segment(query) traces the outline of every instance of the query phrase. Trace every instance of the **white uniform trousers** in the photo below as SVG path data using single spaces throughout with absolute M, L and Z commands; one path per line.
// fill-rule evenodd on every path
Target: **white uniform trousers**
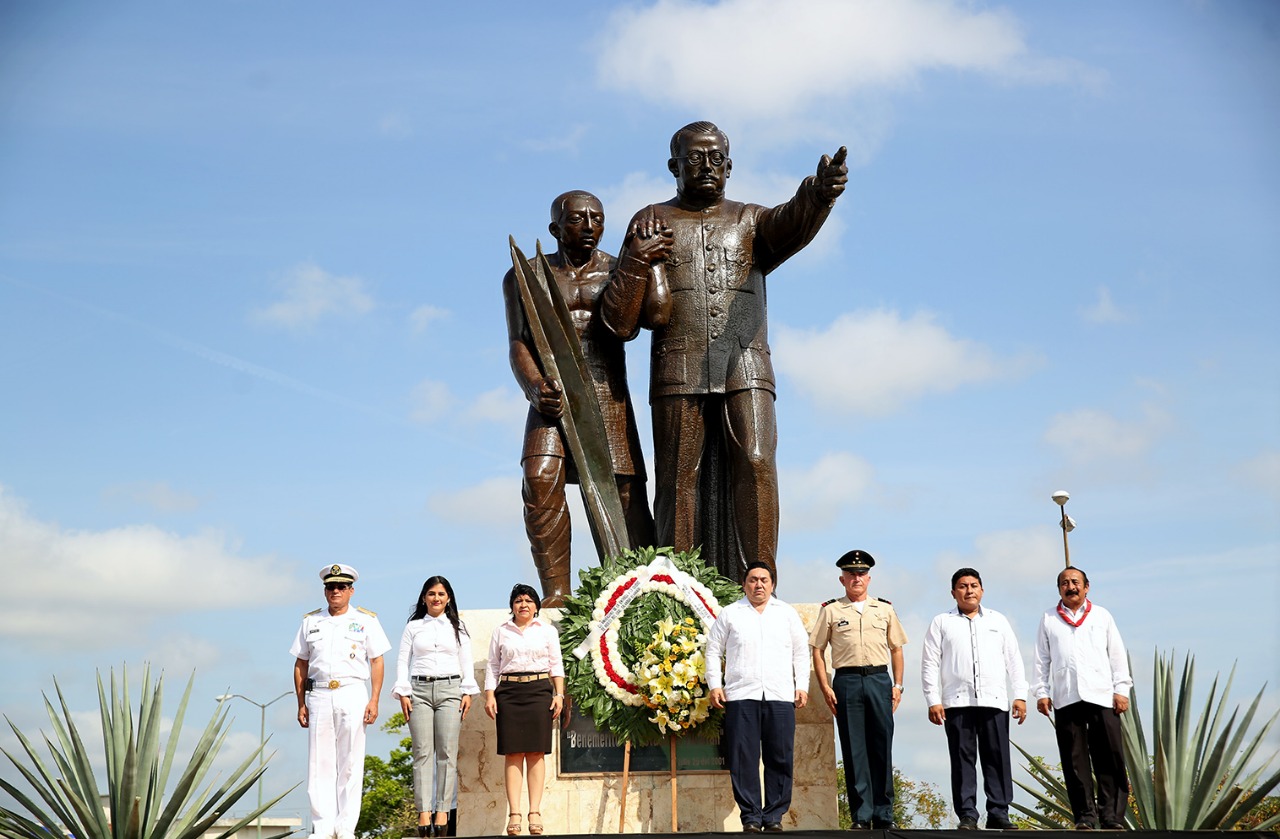
M 353 839 L 360 812 L 366 737 L 363 714 L 369 700 L 368 683 L 362 680 L 351 680 L 349 684 L 333 689 L 318 687 L 307 693 L 309 745 L 308 784 L 313 836 L 319 839 Z

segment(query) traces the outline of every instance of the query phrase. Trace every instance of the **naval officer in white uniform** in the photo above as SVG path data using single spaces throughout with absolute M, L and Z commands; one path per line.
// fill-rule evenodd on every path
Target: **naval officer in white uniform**
M 313 839 L 353 839 L 360 811 L 365 744 L 365 726 L 377 720 L 379 699 L 384 673 L 384 655 L 391 646 L 374 612 L 349 605 L 358 573 L 350 565 L 336 564 L 321 569 L 327 605 L 305 615 L 290 652 L 295 657 L 294 684 L 298 702 L 298 721 L 309 733 L 308 789 Z

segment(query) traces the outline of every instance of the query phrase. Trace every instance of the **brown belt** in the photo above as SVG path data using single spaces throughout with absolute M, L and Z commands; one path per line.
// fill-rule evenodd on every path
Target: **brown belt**
M 518 675 L 504 675 L 500 676 L 499 681 L 504 682 L 509 682 L 524 683 L 548 679 L 550 673 L 536 673 L 538 674 Z

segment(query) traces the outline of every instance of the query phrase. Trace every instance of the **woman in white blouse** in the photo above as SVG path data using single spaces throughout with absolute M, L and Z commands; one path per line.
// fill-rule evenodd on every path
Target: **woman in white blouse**
M 495 628 L 491 638 L 485 676 L 485 710 L 497 723 L 497 752 L 505 757 L 504 778 L 509 809 L 508 836 L 521 833 L 521 789 L 526 776 L 529 796 L 528 826 L 530 835 L 541 836 L 544 830 L 540 810 L 545 779 L 545 754 L 551 751 L 553 721 L 560 716 L 564 698 L 564 670 L 558 633 L 553 625 L 539 618 L 540 606 L 537 592 L 528 584 L 517 584 L 509 595 L 512 618 Z
M 444 835 L 457 784 L 457 754 L 460 728 L 471 704 L 471 696 L 478 693 L 469 636 L 461 621 L 449 581 L 441 576 L 432 576 L 426 580 L 402 636 L 398 657 L 396 682 L 392 692 L 398 698 L 408 723 L 413 745 L 413 784 L 415 804 L 419 814 L 418 837 L 440 837 Z

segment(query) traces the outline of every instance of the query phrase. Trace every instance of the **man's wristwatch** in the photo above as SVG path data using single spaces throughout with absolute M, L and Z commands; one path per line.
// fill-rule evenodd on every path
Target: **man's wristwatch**
M 891 685 L 893 686 L 891 687 L 900 691 L 904 690 L 904 686 L 900 683 L 899 683 Z

